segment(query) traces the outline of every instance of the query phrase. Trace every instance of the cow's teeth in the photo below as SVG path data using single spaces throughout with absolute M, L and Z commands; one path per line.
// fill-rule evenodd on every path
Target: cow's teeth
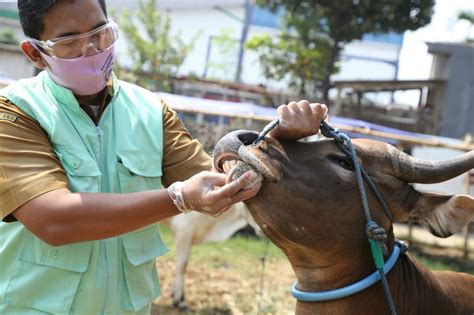
M 223 163 L 222 167 L 225 174 L 228 174 L 231 169 L 236 165 L 238 160 L 234 159 L 230 159 L 232 160 L 227 160 Z

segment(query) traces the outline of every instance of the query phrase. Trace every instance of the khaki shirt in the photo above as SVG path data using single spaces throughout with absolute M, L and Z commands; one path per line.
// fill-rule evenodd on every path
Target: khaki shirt
M 47 135 L 37 122 L 7 99 L 0 97 L 0 218 L 6 222 L 16 221 L 11 213 L 29 201 L 42 194 L 57 189 L 68 188 L 67 176 L 61 164 L 55 155 L 51 144 Z M 200 143 L 191 137 L 176 113 L 162 99 L 164 144 L 163 157 L 163 174 L 162 179 L 163 185 L 167 187 L 176 181 L 185 180 L 202 170 L 211 170 L 211 159 L 204 151 Z M 81 106 L 85 111 L 96 123 L 108 102 L 108 92 L 98 112 L 100 114 L 96 118 L 92 109 L 82 103 Z

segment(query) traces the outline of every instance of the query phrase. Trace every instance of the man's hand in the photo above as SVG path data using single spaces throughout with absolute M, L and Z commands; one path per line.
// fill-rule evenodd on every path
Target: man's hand
M 291 102 L 287 105 L 281 105 L 278 109 L 280 124 L 268 134 L 275 138 L 289 140 L 296 140 L 313 135 L 318 133 L 321 121 L 327 116 L 328 109 L 326 105 L 318 103 L 310 103 L 305 100 L 297 102 Z
M 204 171 L 195 175 L 183 183 L 182 192 L 186 208 L 191 209 L 211 215 L 215 216 L 226 210 L 233 204 L 250 198 L 256 195 L 261 186 L 261 181 L 253 181 L 258 176 L 255 172 L 249 171 L 236 180 L 226 184 L 226 175 L 220 173 Z M 254 183 L 253 187 L 245 187 L 250 183 Z

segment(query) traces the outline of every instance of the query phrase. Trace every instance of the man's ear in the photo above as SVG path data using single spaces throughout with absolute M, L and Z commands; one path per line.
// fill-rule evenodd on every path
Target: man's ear
M 419 223 L 429 230 L 434 235 L 440 237 L 448 237 L 459 231 L 473 219 L 474 215 L 474 198 L 467 195 L 448 195 L 420 192 L 410 186 L 410 193 L 411 197 L 403 199 L 406 201 L 411 199 L 411 202 L 407 202 L 395 211 L 395 221 L 406 221 L 410 220 Z
M 25 40 L 21 42 L 20 46 L 23 52 L 28 59 L 38 68 L 42 69 L 46 68 L 46 65 L 40 53 L 30 42 Z

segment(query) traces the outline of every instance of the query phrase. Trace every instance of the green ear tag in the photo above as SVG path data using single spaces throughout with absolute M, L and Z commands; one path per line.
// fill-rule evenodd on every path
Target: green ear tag
M 384 266 L 384 260 L 383 256 L 382 251 L 379 245 L 375 240 L 369 239 L 372 255 L 374 259 L 375 265 L 378 270 L 382 269 Z

